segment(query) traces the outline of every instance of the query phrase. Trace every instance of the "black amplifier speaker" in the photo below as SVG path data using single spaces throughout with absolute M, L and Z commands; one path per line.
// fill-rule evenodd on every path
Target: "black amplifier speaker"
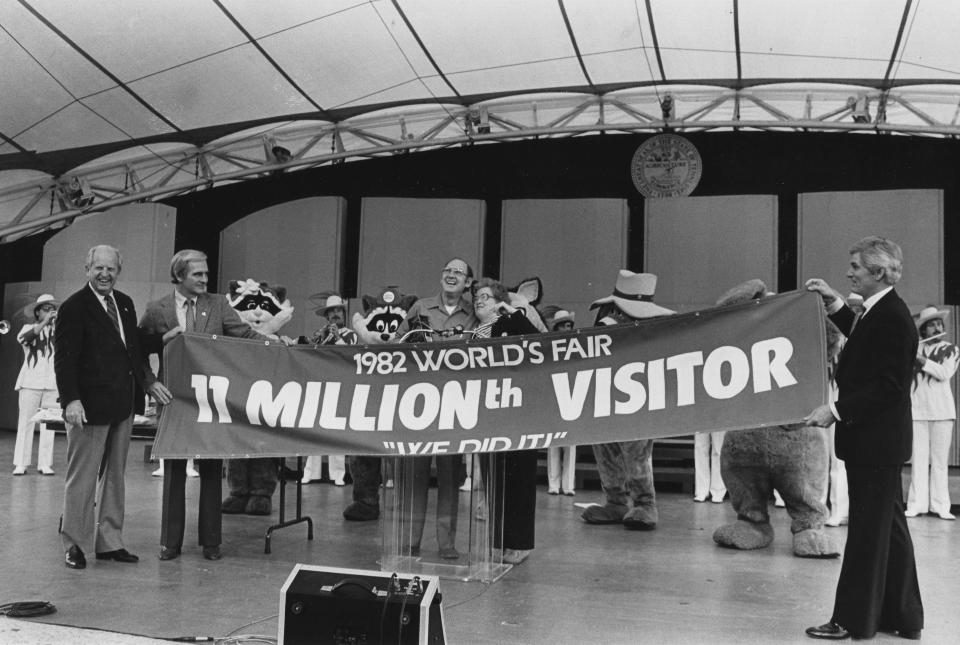
M 382 643 L 405 645 L 446 645 L 443 617 L 442 600 L 437 577 L 390 573 L 368 570 L 326 567 L 297 564 L 289 575 L 280 592 L 278 643 L 282 645 L 376 645 Z

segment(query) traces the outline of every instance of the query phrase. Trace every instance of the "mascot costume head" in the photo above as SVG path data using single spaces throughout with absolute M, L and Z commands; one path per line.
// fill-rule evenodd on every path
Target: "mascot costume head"
M 543 288 L 541 280 L 537 277 L 533 277 L 522 280 L 516 287 L 508 288 L 509 298 L 509 304 L 517 308 L 522 308 L 530 321 L 539 331 L 544 332 L 548 330 L 539 308 L 542 302 Z
M 250 459 L 230 459 L 227 465 L 227 478 L 230 492 L 221 505 L 222 512 L 230 514 L 266 515 L 272 514 L 272 496 L 276 489 L 278 480 L 278 469 L 276 460 L 269 458 L 254 458 Z M 231 281 L 229 285 L 228 302 L 238 313 L 240 318 L 261 334 L 273 336 L 292 318 L 294 308 L 286 296 L 286 288 L 248 279 L 244 281 Z
M 286 297 L 286 288 L 281 286 L 274 286 L 264 282 L 248 279 L 244 281 L 230 281 L 229 286 L 229 292 L 228 299 L 229 303 L 238 313 L 241 318 L 255 330 L 266 335 L 276 334 L 278 330 L 291 320 L 295 308 Z
M 375 296 L 363 295 L 362 300 L 364 314 L 355 313 L 352 320 L 354 331 L 358 334 L 360 344 L 383 344 L 397 341 L 397 330 L 405 319 L 409 310 L 418 298 L 412 295 L 402 295 L 396 286 L 389 286 L 384 288 Z

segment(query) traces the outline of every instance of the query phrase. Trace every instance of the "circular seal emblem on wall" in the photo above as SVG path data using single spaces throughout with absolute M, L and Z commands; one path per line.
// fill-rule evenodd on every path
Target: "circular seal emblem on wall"
M 636 151 L 631 162 L 631 174 L 635 187 L 644 197 L 651 198 L 678 197 L 690 195 L 698 184 L 702 173 L 702 159 L 696 147 L 684 137 L 673 134 L 660 134 L 647 139 Z

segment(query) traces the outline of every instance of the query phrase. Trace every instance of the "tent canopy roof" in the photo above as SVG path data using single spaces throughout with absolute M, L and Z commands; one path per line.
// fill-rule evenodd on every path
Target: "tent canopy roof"
M 0 97 L 0 236 L 42 229 L 54 213 L 38 213 L 35 195 L 55 193 L 61 210 L 98 207 L 134 187 L 154 199 L 159 188 L 190 190 L 254 176 L 261 168 L 287 164 L 294 167 L 452 143 L 464 137 L 499 140 L 530 136 L 570 135 L 592 130 L 655 131 L 669 122 L 674 129 L 785 128 L 866 130 L 955 137 L 960 103 L 960 2 L 897 0 L 727 0 L 482 0 L 283 0 L 102 0 L 68 3 L 61 0 L 20 0 L 0 3 L 0 74 L 5 90 Z M 62 183 L 68 175 L 91 185 L 87 205 L 66 199 Z M 149 182 L 156 175 L 167 180 L 161 187 Z M 286 158 L 271 153 L 279 145 Z

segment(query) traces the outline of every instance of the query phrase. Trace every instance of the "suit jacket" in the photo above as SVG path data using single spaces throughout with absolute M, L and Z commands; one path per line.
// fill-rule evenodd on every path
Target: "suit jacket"
M 836 424 L 835 443 L 837 456 L 850 464 L 869 465 L 900 465 L 910 458 L 912 447 L 911 382 L 913 365 L 918 345 L 918 334 L 908 308 L 895 291 L 891 290 L 879 300 L 851 331 L 855 318 L 854 312 L 845 306 L 829 317 L 848 338 L 840 354 L 836 370 L 836 380 L 839 390 L 836 408 L 841 418 Z
M 59 310 L 54 337 L 54 366 L 61 404 L 64 408 L 75 399 L 82 402 L 88 422 L 97 425 L 119 422 L 129 417 L 132 412 L 142 413 L 144 409 L 144 396 L 142 388 L 146 385 L 134 305 L 131 299 L 124 293 L 114 290 L 113 294 L 126 341 L 125 345 L 98 297 L 86 283 L 82 288 L 64 301 Z
M 255 331 L 239 317 L 238 313 L 229 304 L 224 296 L 213 293 L 205 293 L 197 297 L 195 316 L 195 332 L 253 339 L 265 339 L 263 335 Z M 161 359 L 161 373 L 162 369 L 163 343 L 162 338 L 165 333 L 179 325 L 177 316 L 175 295 L 172 293 L 148 304 L 139 325 L 140 341 L 144 349 L 143 354 L 145 365 L 150 354 L 157 353 Z M 150 370 L 146 367 L 146 373 L 152 377 Z

